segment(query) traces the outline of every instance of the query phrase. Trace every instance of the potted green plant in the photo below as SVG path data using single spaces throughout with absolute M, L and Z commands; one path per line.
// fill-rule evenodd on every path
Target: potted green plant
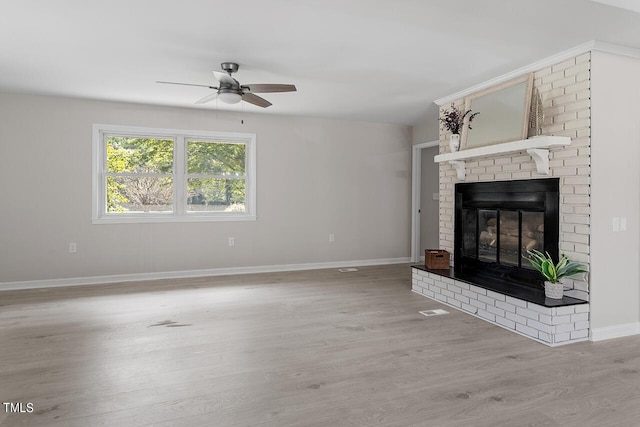
M 588 272 L 583 264 L 569 260 L 563 253 L 556 264 L 548 252 L 544 253 L 534 249 L 527 251 L 529 255 L 527 258 L 534 268 L 542 274 L 545 279 L 545 296 L 549 298 L 558 299 L 562 299 L 563 295 L 563 284 L 559 282 L 562 278 Z
M 460 134 L 463 128 L 466 116 L 468 116 L 468 129 L 471 129 L 471 123 L 475 117 L 480 113 L 478 112 L 473 113 L 471 109 L 464 112 L 456 107 L 454 103 L 451 104 L 451 109 L 445 109 L 439 119 L 442 124 L 442 129 L 451 132 L 449 144 L 451 153 L 459 150 L 460 144 Z

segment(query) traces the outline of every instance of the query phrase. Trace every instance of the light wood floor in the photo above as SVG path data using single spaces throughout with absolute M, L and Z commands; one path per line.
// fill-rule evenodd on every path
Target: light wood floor
M 0 406 L 0 426 L 378 426 L 640 426 L 640 337 L 549 348 L 410 292 L 410 268 L 406 265 L 364 267 L 354 274 L 327 270 L 146 282 L 39 290 L 0 292 L 0 402 L 33 402 L 33 414 L 6 414 Z M 417 311 L 438 308 L 449 310 L 450 314 L 426 318 Z

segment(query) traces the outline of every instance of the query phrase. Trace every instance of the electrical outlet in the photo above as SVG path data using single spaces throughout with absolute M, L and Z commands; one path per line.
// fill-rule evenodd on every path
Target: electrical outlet
M 75 242 L 71 242 L 70 244 L 69 242 L 68 252 L 71 253 L 76 253 L 77 251 L 77 244 Z
M 235 238 L 233 237 L 229 237 L 228 240 L 228 246 L 232 247 L 235 246 Z
M 335 240 L 335 235 L 333 234 L 329 234 L 329 242 L 334 242 Z
M 620 220 L 620 231 L 626 231 L 627 229 L 627 218 L 625 217 L 621 217 Z
M 618 217 L 613 217 L 612 222 L 612 231 L 615 232 L 619 232 L 620 230 L 620 218 Z

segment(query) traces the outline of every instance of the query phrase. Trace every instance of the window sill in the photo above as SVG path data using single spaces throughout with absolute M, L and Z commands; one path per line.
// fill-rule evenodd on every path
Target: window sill
M 168 215 L 164 216 L 159 215 L 153 216 L 130 216 L 104 217 L 92 218 L 92 224 L 116 224 L 139 223 L 176 223 L 199 222 L 229 222 L 256 221 L 257 217 L 254 215 L 247 214 L 245 215 L 231 215 L 225 216 L 221 215 L 217 216 L 195 215 L 181 216 Z

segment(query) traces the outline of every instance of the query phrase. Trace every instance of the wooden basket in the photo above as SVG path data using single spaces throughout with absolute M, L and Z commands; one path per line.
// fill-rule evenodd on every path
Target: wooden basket
M 427 268 L 432 269 L 450 269 L 450 255 L 448 251 L 444 250 L 431 250 L 427 249 L 425 252 L 425 264 Z

